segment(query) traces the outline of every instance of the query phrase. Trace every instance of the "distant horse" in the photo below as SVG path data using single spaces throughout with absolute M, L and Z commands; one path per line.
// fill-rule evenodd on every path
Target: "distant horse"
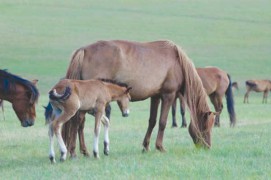
M 215 110 L 220 113 L 216 116 L 215 122 L 215 126 L 220 126 L 220 114 L 222 111 L 223 107 L 222 98 L 226 95 L 228 114 L 229 112 L 230 122 L 230 126 L 235 126 L 236 122 L 236 117 L 234 107 L 234 101 L 233 96 L 231 79 L 229 75 L 224 71 L 216 67 L 208 67 L 204 68 L 196 68 L 197 72 L 201 78 L 202 82 L 207 94 L 208 94 L 211 101 L 214 106 Z M 181 106 L 182 126 L 182 127 L 186 127 L 185 110 L 185 103 L 182 97 L 183 96 L 179 96 Z M 173 127 L 177 127 L 176 118 L 176 100 L 175 100 L 172 106 L 172 125 Z
M 100 122 L 105 113 L 105 108 L 108 103 L 112 101 L 116 101 L 122 105 L 121 109 L 124 114 L 128 115 L 129 111 L 128 108 L 128 104 L 131 98 L 129 94 L 130 88 L 124 87 L 107 81 L 93 80 L 75 80 L 65 79 L 58 82 L 52 89 L 49 93 L 50 104 L 52 105 L 54 113 L 56 117 L 49 125 L 50 153 L 49 157 L 52 163 L 56 162 L 55 161 L 55 155 L 53 145 L 53 134 L 55 134 L 57 138 L 61 153 L 61 157 L 60 160 L 63 161 L 66 159 L 67 150 L 61 135 L 61 131 L 62 125 L 75 115 L 77 111 L 81 111 L 81 113 L 86 113 L 89 111 L 94 112 L 95 116 L 94 138 L 93 151 L 94 157 L 99 158 L 98 146 L 98 142 L 100 130 Z M 109 143 L 108 130 L 109 120 L 105 117 L 105 133 L 106 137 L 104 142 L 106 151 L 110 150 L 109 149 Z
M 133 87 L 130 93 L 133 101 L 140 101 L 151 97 L 151 102 L 149 124 L 143 143 L 143 151 L 149 151 L 149 145 L 152 132 L 156 122 L 158 107 L 161 100 L 162 102 L 158 133 L 156 141 L 156 148 L 160 151 L 165 151 L 163 145 L 163 136 L 166 125 L 168 113 L 177 93 L 180 93 L 186 97 L 187 103 L 190 110 L 192 119 L 189 128 L 189 132 L 195 144 L 204 147 L 211 147 L 211 131 L 214 121 L 214 113 L 210 112 L 207 100 L 207 96 L 205 92 L 200 79 L 193 64 L 182 49 L 170 41 L 159 41 L 143 43 L 117 40 L 111 41 L 99 41 L 76 50 L 73 55 L 67 71 L 66 78 L 73 79 L 93 79 L 102 78 L 113 79 L 127 84 Z M 83 127 L 84 120 L 77 120 L 75 116 L 70 123 L 66 123 L 63 128 L 66 139 L 65 140 L 67 146 L 75 147 L 76 134 L 78 129 Z M 78 121 L 82 123 L 79 128 Z
M 246 86 L 247 92 L 245 94 L 244 99 L 244 103 L 249 103 L 248 100 L 249 95 L 250 91 L 261 92 L 263 92 L 263 98 L 262 103 L 267 103 L 267 99 L 269 91 L 271 91 L 271 81 L 269 80 L 247 80 L 246 82 Z
M 35 104 L 38 101 L 39 93 L 36 87 L 37 80 L 35 80 L 31 82 L 16 75 L 10 73 L 5 70 L 0 70 L 0 99 L 3 100 L 9 101 L 11 103 L 14 110 L 23 127 L 33 126 L 36 116 Z

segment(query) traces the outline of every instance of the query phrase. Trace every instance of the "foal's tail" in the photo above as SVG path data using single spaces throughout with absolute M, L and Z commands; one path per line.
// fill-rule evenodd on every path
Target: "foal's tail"
M 230 118 L 230 126 L 233 127 L 235 126 L 236 122 L 236 116 L 234 106 L 234 101 L 232 87 L 232 83 L 231 78 L 229 74 L 227 74 L 229 81 L 229 85 L 225 93 L 226 97 L 227 104 L 227 108 Z
M 62 94 L 58 94 L 56 91 L 56 89 L 51 90 L 49 93 L 49 97 L 51 100 L 60 101 L 64 101 L 68 99 L 70 97 L 71 93 L 71 88 L 67 86 L 65 89 L 64 93 Z
M 67 72 L 66 75 L 67 80 L 68 79 L 81 79 L 81 74 L 82 66 L 84 58 L 84 49 L 79 49 L 77 50 L 73 53 Z

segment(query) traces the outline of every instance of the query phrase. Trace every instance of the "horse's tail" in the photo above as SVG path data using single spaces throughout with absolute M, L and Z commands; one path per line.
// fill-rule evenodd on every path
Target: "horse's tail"
M 79 49 L 77 50 L 73 53 L 67 72 L 66 75 L 67 80 L 68 79 L 81 79 L 81 74 L 82 66 L 84 58 L 84 49 Z
M 56 89 L 54 89 L 49 92 L 49 98 L 52 100 L 59 101 L 63 101 L 67 100 L 70 96 L 71 94 L 71 89 L 68 85 L 65 89 L 64 93 L 62 94 L 58 94 L 56 91 Z
M 45 109 L 44 115 L 45 117 L 45 124 L 49 124 L 51 120 L 53 112 L 53 109 L 51 104 L 49 102 L 47 106 L 43 106 Z
M 230 126 L 233 127 L 235 126 L 236 122 L 236 116 L 234 108 L 234 101 L 232 87 L 232 83 L 231 78 L 229 74 L 227 74 L 229 81 L 229 85 L 225 93 L 226 97 L 227 105 L 228 112 L 230 117 Z
M 212 146 L 206 142 L 203 137 L 202 132 L 199 130 L 202 129 L 201 125 L 203 124 L 202 120 L 200 118 L 204 116 L 205 113 L 210 112 L 210 109 L 207 102 L 207 95 L 203 87 L 202 82 L 198 74 L 194 65 L 183 50 L 179 47 L 175 45 L 177 49 L 179 60 L 182 70 L 185 85 L 182 86 L 181 91 L 181 92 L 184 96 L 186 98 L 187 104 L 190 110 L 191 122 L 192 127 L 194 132 L 192 132 L 197 138 L 201 140 L 201 142 L 197 142 L 193 141 L 197 144 L 198 143 L 202 143 L 208 147 Z

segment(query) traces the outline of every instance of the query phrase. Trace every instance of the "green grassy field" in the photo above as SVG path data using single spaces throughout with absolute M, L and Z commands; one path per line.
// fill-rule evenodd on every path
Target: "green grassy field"
M 271 126 L 271 100 L 266 104 L 261 104 L 262 94 L 251 93 L 249 104 L 242 103 L 245 90 L 244 81 L 252 78 L 270 78 L 271 66 L 271 56 L 270 52 L 271 44 L 271 2 L 266 0 L 228 1 L 205 0 L 201 1 L 171 0 L 167 1 L 119 0 L 114 1 L 104 0 L 99 1 L 85 0 L 73 1 L 69 0 L 61 2 L 50 0 L 16 0 L 12 1 L 0 0 L 0 68 L 22 76 L 29 79 L 39 79 L 38 87 L 41 93 L 40 99 L 37 107 L 37 117 L 35 126 L 28 128 L 22 128 L 9 103 L 5 103 L 5 121 L 0 111 L 0 179 L 271 179 L 271 143 L 270 138 Z M 141 154 L 141 144 L 147 128 L 149 111 L 149 100 L 130 104 L 131 116 L 123 119 L 117 107 L 114 103 L 110 134 L 111 145 L 109 158 L 102 154 L 102 142 L 100 148 L 101 158 L 97 161 L 93 157 L 87 158 L 79 155 L 77 159 L 51 165 L 48 158 L 49 148 L 49 141 L 43 115 L 44 111 L 41 105 L 46 105 L 48 101 L 47 92 L 65 74 L 72 52 L 79 47 L 102 39 L 124 39 L 138 41 L 149 41 L 163 39 L 168 39 L 173 41 L 184 48 L 197 67 L 210 66 L 217 66 L 225 70 L 231 75 L 233 80 L 239 82 L 240 90 L 235 92 L 237 123 L 236 128 L 229 128 L 229 122 L 226 109 L 222 112 L 221 121 L 221 128 L 213 128 L 213 145 L 211 150 L 199 150 L 195 148 L 189 135 L 187 129 L 178 128 L 172 129 L 170 114 L 165 134 L 164 143 L 167 153 L 161 153 L 155 150 L 156 126 L 151 141 L 152 152 Z M 88 116 L 85 132 L 88 149 L 92 152 L 94 118 Z M 104 134 L 102 130 L 100 138 L 101 142 Z M 56 148 L 57 160 L 60 155 Z

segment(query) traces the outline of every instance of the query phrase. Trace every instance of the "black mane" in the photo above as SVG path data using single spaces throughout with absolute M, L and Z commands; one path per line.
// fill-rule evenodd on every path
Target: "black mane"
M 10 73 L 5 70 L 0 70 L 0 83 L 2 83 L 2 88 L 3 86 L 4 93 L 6 93 L 12 89 L 15 89 L 15 84 L 17 83 L 22 85 L 26 87 L 31 93 L 33 98 L 33 102 L 37 102 L 39 95 L 38 89 L 29 81 L 18 76 Z

